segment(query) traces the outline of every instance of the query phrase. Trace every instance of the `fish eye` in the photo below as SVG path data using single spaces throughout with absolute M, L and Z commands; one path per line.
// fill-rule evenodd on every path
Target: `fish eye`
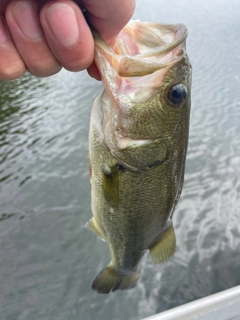
M 187 89 L 185 85 L 180 83 L 180 84 L 173 85 L 169 90 L 168 93 L 168 100 L 169 100 L 171 104 L 175 105 L 179 105 L 180 103 L 184 101 L 187 95 Z

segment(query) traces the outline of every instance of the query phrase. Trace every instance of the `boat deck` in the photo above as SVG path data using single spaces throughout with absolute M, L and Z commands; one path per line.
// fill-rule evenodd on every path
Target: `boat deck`
M 164 312 L 148 317 L 142 320 L 240 320 L 240 286 L 237 286 L 230 289 L 208 296 L 194 301 L 174 308 Z

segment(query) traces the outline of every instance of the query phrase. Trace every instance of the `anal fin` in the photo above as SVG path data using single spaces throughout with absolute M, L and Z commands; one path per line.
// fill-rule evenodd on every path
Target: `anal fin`
M 86 224 L 85 226 L 89 229 L 95 233 L 101 238 L 104 240 L 105 240 L 101 232 L 98 227 L 96 220 L 95 220 L 93 216 Z
M 167 229 L 167 230 L 156 239 L 151 247 L 149 247 L 150 255 L 152 260 L 154 264 L 160 264 L 167 260 L 174 254 L 176 246 L 176 241 L 174 229 L 172 225 Z

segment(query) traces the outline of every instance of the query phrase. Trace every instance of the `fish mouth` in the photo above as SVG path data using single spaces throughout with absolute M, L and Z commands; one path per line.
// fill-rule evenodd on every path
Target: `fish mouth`
M 93 34 L 95 42 L 95 52 L 96 62 L 98 62 L 99 57 L 99 53 L 105 56 L 105 57 L 115 70 L 120 77 L 130 77 L 148 75 L 160 69 L 170 66 L 180 60 L 185 54 L 185 41 L 187 37 L 187 30 L 184 24 L 168 24 L 152 23 L 136 21 L 130 21 L 123 29 L 116 38 L 114 42 L 108 45 L 94 29 Z

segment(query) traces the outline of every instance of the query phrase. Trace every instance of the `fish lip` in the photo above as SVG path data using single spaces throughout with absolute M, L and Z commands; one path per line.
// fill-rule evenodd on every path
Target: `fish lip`
M 186 26 L 183 24 L 169 24 L 155 23 L 141 22 L 141 23 L 145 29 L 141 34 L 146 37 L 143 33 L 149 31 L 160 41 L 161 45 L 150 46 L 145 48 L 146 52 L 131 54 L 118 54 L 103 40 L 96 30 L 92 30 L 93 35 L 95 42 L 95 60 L 98 61 L 98 51 L 100 50 L 110 60 L 115 62 L 115 70 L 120 77 L 130 77 L 148 75 L 160 69 L 167 67 L 180 60 L 185 54 L 185 41 L 188 35 Z M 139 25 L 139 21 L 135 21 L 131 20 L 127 26 L 123 30 L 128 27 L 138 30 Z M 165 62 L 164 57 L 169 54 L 172 50 L 176 50 L 174 54 L 175 58 L 169 59 Z M 139 48 L 140 42 L 138 44 L 138 39 L 134 40 L 131 39 L 133 45 Z M 117 38 L 121 40 L 121 33 Z M 129 32 L 124 31 L 126 35 Z M 175 48 L 179 47 L 179 49 Z

